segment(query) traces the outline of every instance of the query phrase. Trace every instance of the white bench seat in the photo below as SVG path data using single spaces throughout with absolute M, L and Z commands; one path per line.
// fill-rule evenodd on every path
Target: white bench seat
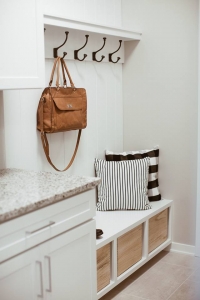
M 151 202 L 152 209 L 148 210 L 138 211 L 133 210 L 131 211 L 96 211 L 96 228 L 102 229 L 104 233 L 101 237 L 96 240 L 96 248 L 97 250 L 101 248 L 110 243 L 110 279 L 108 284 L 97 293 L 97 297 L 98 299 L 108 292 L 118 284 L 122 281 L 129 276 L 153 257 L 165 248 L 171 243 L 171 225 L 172 205 L 173 201 L 164 199 L 156 202 Z M 139 226 L 142 223 L 142 250 L 141 259 L 129 268 L 119 276 L 117 274 L 117 262 L 118 264 L 117 255 L 118 250 L 117 247 L 118 238 L 123 235 L 127 233 L 131 230 Z M 158 231 L 160 226 L 161 231 L 163 230 L 161 220 L 158 219 L 154 225 L 155 216 L 159 216 L 165 209 L 167 212 L 167 217 L 166 229 L 167 235 L 165 241 L 163 242 L 150 252 L 149 247 L 149 233 L 150 235 L 149 226 L 149 220 L 151 219 L 153 223 L 151 226 L 151 236 L 152 234 L 152 230 Z M 157 234 L 157 238 L 155 235 L 155 239 L 159 239 Z M 158 233 L 162 236 L 162 232 Z

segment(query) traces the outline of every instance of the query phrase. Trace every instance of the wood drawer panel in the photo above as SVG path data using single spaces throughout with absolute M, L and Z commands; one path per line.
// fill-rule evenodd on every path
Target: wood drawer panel
M 161 212 L 153 217 L 149 219 L 149 243 L 148 245 L 149 253 L 153 251 L 155 249 L 160 245 L 166 241 L 168 236 L 168 209 L 165 209 L 165 210 Z
M 111 245 L 110 243 L 97 250 L 97 292 L 98 292 L 110 283 L 110 267 L 111 269 L 110 262 L 110 254 L 111 248 L 110 250 Z
M 142 228 L 143 226 L 142 224 L 137 227 L 129 231 L 117 239 L 117 276 L 121 275 L 124 272 L 132 266 L 142 258 L 142 236 L 143 232 Z

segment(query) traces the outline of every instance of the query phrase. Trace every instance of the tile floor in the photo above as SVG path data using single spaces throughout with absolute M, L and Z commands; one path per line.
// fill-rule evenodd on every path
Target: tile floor
M 184 254 L 163 251 L 129 277 L 107 294 L 100 299 L 102 300 L 169 300 L 200 300 L 200 258 Z

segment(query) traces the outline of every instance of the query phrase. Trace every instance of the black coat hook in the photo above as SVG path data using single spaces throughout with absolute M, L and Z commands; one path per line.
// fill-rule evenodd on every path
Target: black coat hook
M 98 50 L 96 52 L 92 52 L 92 57 L 93 61 L 101 62 L 101 61 L 106 57 L 102 55 L 101 58 L 101 60 L 97 60 L 96 58 L 96 54 L 101 50 L 104 48 L 106 40 L 105 36 L 104 39 L 103 37 L 104 42 L 103 46 Z
M 53 48 L 53 54 L 54 58 L 58 57 L 57 53 L 58 49 L 62 47 L 66 42 L 68 37 L 69 32 L 66 31 L 65 33 L 66 35 L 65 42 L 64 40 L 63 44 L 56 48 Z M 68 53 L 64 52 L 66 53 L 64 56 Z
M 67 54 L 67 52 L 63 52 L 63 55 L 62 60 Z
M 119 40 L 120 44 L 118 48 L 115 52 L 111 53 L 109 53 L 109 62 L 116 63 L 120 60 L 120 57 L 117 57 L 117 61 L 114 62 L 112 59 L 112 55 L 118 51 L 121 47 L 122 40 Z
M 80 61 L 83 61 L 87 56 L 87 54 L 84 54 L 84 57 L 81 59 L 79 59 L 78 54 L 78 52 L 86 46 L 88 42 L 88 39 L 89 35 L 85 35 L 86 39 L 86 42 L 85 43 L 80 49 L 74 50 L 74 59 L 76 59 Z

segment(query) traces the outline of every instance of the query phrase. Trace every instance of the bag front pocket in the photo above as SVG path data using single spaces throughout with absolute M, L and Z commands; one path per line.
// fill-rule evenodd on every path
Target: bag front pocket
M 84 102 L 82 101 L 82 97 L 55 97 L 57 98 L 53 98 L 54 104 L 55 113 L 53 115 L 54 132 L 59 132 L 71 130 L 82 129 L 86 127 L 86 110 L 83 106 Z

